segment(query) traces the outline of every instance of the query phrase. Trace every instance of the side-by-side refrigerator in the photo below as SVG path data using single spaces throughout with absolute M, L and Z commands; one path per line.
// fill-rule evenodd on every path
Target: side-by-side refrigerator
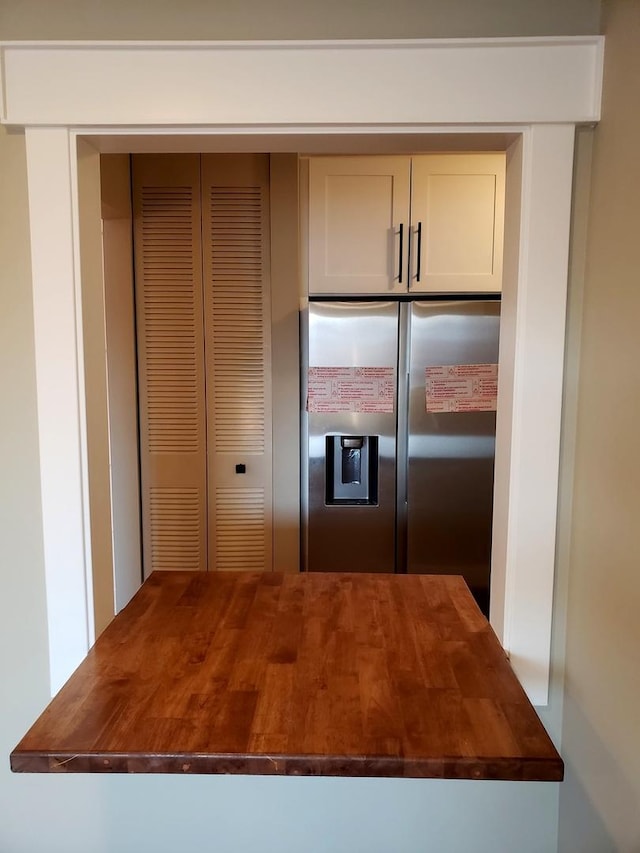
M 303 511 L 304 567 L 308 571 L 443 573 L 463 575 L 481 607 L 487 611 L 489 590 L 500 302 L 496 299 L 448 301 L 417 301 L 311 300 L 303 326 L 303 483 Z

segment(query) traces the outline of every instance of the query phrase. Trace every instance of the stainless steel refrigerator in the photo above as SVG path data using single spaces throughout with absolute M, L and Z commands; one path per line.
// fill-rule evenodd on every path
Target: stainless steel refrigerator
M 483 610 L 488 610 L 500 302 L 495 299 L 436 301 L 411 299 L 388 301 L 344 300 L 311 301 L 303 325 L 302 503 L 304 568 L 309 571 L 444 573 L 463 575 Z

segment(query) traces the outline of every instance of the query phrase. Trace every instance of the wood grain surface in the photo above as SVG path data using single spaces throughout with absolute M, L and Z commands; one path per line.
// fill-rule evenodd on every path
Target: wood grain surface
M 107 628 L 85 660 L 11 754 L 13 771 L 36 772 L 214 773 L 412 777 L 561 781 L 564 765 L 512 671 L 502 648 L 460 577 L 407 575 L 154 572 L 124 611 Z

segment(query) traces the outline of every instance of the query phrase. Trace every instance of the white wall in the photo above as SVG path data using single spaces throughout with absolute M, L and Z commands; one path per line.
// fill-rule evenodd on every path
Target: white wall
M 22 734 L 26 722 L 33 720 L 48 700 L 48 653 L 39 480 L 34 343 L 30 281 L 28 209 L 26 193 L 26 164 L 24 140 L 21 135 L 10 135 L 0 127 L 0 185 L 2 189 L 0 212 L 0 398 L 0 595 L 2 617 L 0 621 L 0 680 L 3 684 L 0 728 L 0 850 L 12 850 L 3 835 L 9 812 L 18 821 L 28 822 L 29 803 L 15 786 L 10 785 L 7 754 Z
M 551 853 L 556 849 L 558 786 L 550 783 L 502 783 L 294 778 L 10 775 L 6 756 L 46 702 L 48 685 L 45 592 L 41 539 L 25 161 L 23 139 L 0 130 L 0 250 L 1 264 L 0 361 L 3 401 L 0 425 L 0 598 L 4 604 L 0 630 L 0 677 L 3 688 L 3 708 L 0 720 L 0 750 L 5 757 L 0 768 L 0 849 L 9 853 L 196 850 L 239 851 L 399 851 L 449 851 Z M 46 0 L 4 0 L 0 8 L 0 38 L 89 38 L 350 37 L 564 34 L 597 31 L 597 0 L 531 2 L 508 0 L 405 1 L 398 7 L 375 0 L 363 15 L 361 3 L 271 1 L 267 3 L 135 2 L 113 6 L 87 0 L 60 0 L 53 16 Z M 544 721 L 555 731 L 559 726 L 557 689 Z
M 640 80 L 640 3 L 616 0 L 604 4 L 604 31 L 606 35 L 603 118 L 594 133 L 593 172 L 583 306 L 570 576 L 568 597 L 565 706 L 563 725 L 563 752 L 567 765 L 567 780 L 561 788 L 560 851 L 587 853 L 636 853 L 640 848 L 640 621 L 637 614 L 640 601 L 640 430 L 640 286 L 638 245 L 640 233 L 640 160 L 638 156 Z

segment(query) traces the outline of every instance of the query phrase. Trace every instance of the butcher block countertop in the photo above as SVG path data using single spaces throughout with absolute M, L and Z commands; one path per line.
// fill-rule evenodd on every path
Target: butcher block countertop
M 13 771 L 32 772 L 325 775 L 560 781 L 564 765 L 513 673 L 501 647 L 461 577 L 407 575 L 155 572 L 96 642 L 89 655 L 11 754 Z

